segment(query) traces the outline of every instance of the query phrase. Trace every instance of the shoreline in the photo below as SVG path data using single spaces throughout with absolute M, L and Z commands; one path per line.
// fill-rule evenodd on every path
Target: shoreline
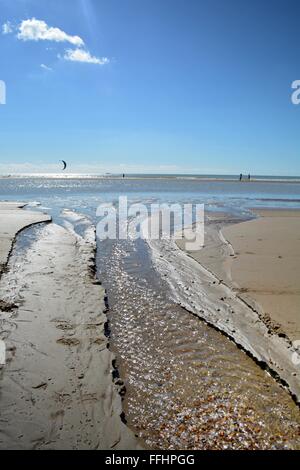
M 214 175 L 213 176 L 199 175 L 167 175 L 159 174 L 155 175 L 135 174 L 128 174 L 123 178 L 122 174 L 101 175 L 75 174 L 59 174 L 51 174 L 9 175 L 11 176 L 0 175 L 0 180 L 10 181 L 11 180 L 43 179 L 76 180 L 104 180 L 102 181 L 117 180 L 125 181 L 128 180 L 164 180 L 185 181 L 210 182 L 233 183 L 242 184 L 261 183 L 300 184 L 300 177 L 280 177 L 253 176 L 250 181 L 245 177 L 241 182 L 237 176 L 230 175 L 226 178 L 223 174 L 219 177 Z
M 113 376 L 115 357 L 108 347 L 109 341 L 105 334 L 106 317 L 105 313 L 105 292 L 95 276 L 95 244 L 89 239 L 79 239 L 71 232 L 53 222 L 39 228 L 39 233 L 25 253 L 11 252 L 7 268 L 0 279 L 0 296 L 7 308 L 0 310 L 0 318 L 3 325 L 1 339 L 5 341 L 7 357 L 5 366 L 0 367 L 0 380 L 1 394 L 0 407 L 2 419 L 0 430 L 0 449 L 142 449 L 134 435 L 122 421 L 122 405 L 119 387 Z M 27 211 L 9 208 L 7 212 L 15 219 Z

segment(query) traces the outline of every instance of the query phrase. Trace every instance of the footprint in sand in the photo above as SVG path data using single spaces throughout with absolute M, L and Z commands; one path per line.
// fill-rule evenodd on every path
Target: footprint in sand
M 72 347 L 72 346 L 76 346 L 80 344 L 80 341 L 76 338 L 67 338 L 63 337 L 55 341 L 59 344 L 60 344 Z
M 75 325 L 66 323 L 61 323 L 57 325 L 56 324 L 56 328 L 62 330 L 73 330 L 75 327 Z
M 32 389 L 36 390 L 41 389 L 46 389 L 48 385 L 46 382 L 43 382 L 37 385 L 33 386 L 32 385 Z

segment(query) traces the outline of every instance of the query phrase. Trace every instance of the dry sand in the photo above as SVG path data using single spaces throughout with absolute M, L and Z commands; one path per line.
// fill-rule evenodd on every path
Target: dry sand
M 282 334 L 286 334 L 291 340 L 300 340 L 300 211 L 273 210 L 258 211 L 260 218 L 224 228 L 222 232 L 231 245 L 234 251 L 234 255 L 227 266 L 229 270 L 229 275 L 241 296 L 247 299 L 253 299 L 262 309 L 265 316 L 264 320 L 274 329 Z
M 132 433 L 121 420 L 122 406 L 118 388 L 122 387 L 122 382 L 114 383 L 112 375 L 114 358 L 108 347 L 108 341 L 104 333 L 106 320 L 103 289 L 95 279 L 93 271 L 94 263 L 94 245 L 79 239 L 65 229 L 54 224 L 50 224 L 41 229 L 39 236 L 21 257 L 16 254 L 9 259 L 8 272 L 3 274 L 0 283 L 0 297 L 8 308 L 0 310 L 1 339 L 6 343 L 7 361 L 0 373 L 0 449 L 137 449 L 139 445 Z M 24 219 L 22 211 L 9 212 L 7 208 L 5 214 L 0 214 L 0 222 L 3 231 L 4 218 L 11 217 L 11 227 L 21 228 L 20 216 Z M 13 228 L 9 233 L 13 239 Z
M 220 212 L 206 214 L 204 229 L 205 229 L 204 243 L 204 247 L 201 247 L 197 250 L 187 251 L 185 247 L 186 242 L 185 239 L 178 239 L 176 242 L 178 247 L 179 247 L 185 251 L 194 259 L 203 265 L 211 272 L 218 277 L 218 279 L 227 284 L 231 283 L 230 282 L 229 267 L 228 267 L 233 251 L 231 247 L 222 236 L 221 229 L 228 225 L 237 224 L 240 220 L 240 219 L 226 213 Z
M 300 211 L 294 210 L 253 210 L 260 218 L 238 223 L 237 219 L 222 213 L 209 214 L 205 229 L 205 247 L 188 254 L 204 266 L 224 283 L 229 286 L 244 300 L 261 313 L 261 317 L 270 328 L 280 334 L 286 334 L 291 341 L 300 339 Z M 185 249 L 185 240 L 178 240 L 177 244 L 180 248 Z

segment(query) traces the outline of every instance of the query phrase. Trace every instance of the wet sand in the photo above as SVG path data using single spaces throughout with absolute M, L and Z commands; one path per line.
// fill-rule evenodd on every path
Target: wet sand
M 0 276 L 7 263 L 10 252 L 17 233 L 26 227 L 41 222 L 47 222 L 52 219 L 48 215 L 36 212 L 20 210 L 27 204 L 23 203 L 5 202 L 0 202 L 0 272 Z
M 0 297 L 2 301 L 0 313 L 1 338 L 6 344 L 6 364 L 0 370 L 0 449 L 134 449 L 140 447 L 134 436 L 121 420 L 122 406 L 117 384 L 113 384 L 113 355 L 108 348 L 108 341 L 104 333 L 106 321 L 104 295 L 104 290 L 94 276 L 95 245 L 88 240 L 80 239 L 64 228 L 52 223 L 38 228 L 33 243 L 24 251 L 15 249 L 9 260 L 7 272 L 3 273 L 0 283 Z M 10 240 L 14 239 L 14 232 L 34 221 L 28 212 L 6 208 L 0 215 L 1 228 L 3 232 L 7 218 L 11 219 Z M 44 218 L 36 212 L 34 218 Z M 6 242 L 2 252 L 8 247 Z

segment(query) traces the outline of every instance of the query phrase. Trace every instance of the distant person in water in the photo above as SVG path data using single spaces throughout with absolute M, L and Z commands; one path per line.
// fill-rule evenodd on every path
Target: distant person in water
M 251 176 L 249 172 L 248 177 L 248 181 L 252 180 L 251 179 Z
M 123 174 L 122 176 L 124 179 L 125 175 L 125 174 Z
M 242 176 L 243 178 L 242 172 L 239 177 L 239 180 L 242 181 Z

